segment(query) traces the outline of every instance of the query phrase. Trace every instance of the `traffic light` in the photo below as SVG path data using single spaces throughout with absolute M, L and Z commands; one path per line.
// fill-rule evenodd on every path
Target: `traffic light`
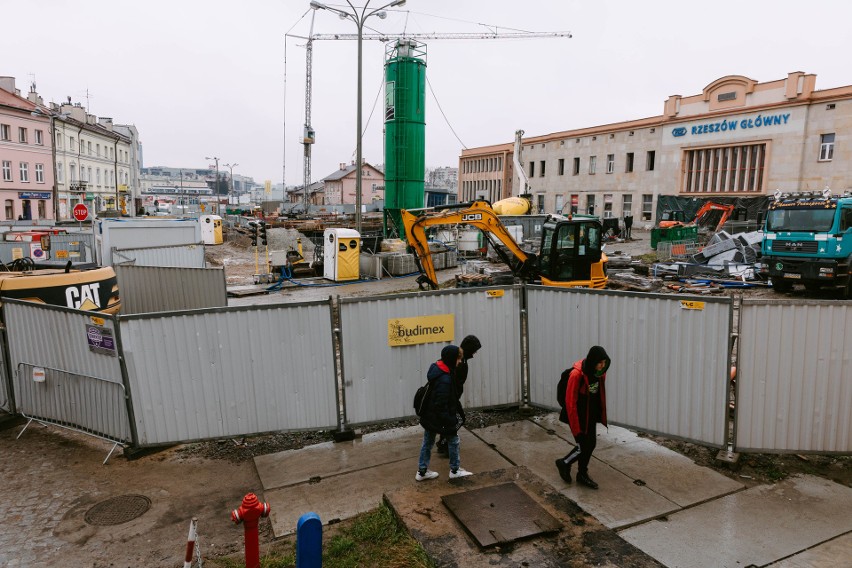
M 251 246 L 256 247 L 258 239 L 258 227 L 257 222 L 251 221 L 248 223 L 250 234 Z
M 265 246 L 268 244 L 267 237 L 267 229 L 265 221 L 258 221 L 259 231 L 259 235 L 262 245 Z

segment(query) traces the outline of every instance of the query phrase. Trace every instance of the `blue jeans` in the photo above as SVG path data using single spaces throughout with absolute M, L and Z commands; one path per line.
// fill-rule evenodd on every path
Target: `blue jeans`
M 424 430 L 423 442 L 421 448 L 419 459 L 419 470 L 423 471 L 427 470 L 431 459 L 431 451 L 436 439 L 436 433 Z M 452 436 L 444 436 L 448 441 L 449 460 L 450 470 L 453 471 L 458 469 L 460 465 L 460 452 L 459 454 L 460 439 L 457 434 Z

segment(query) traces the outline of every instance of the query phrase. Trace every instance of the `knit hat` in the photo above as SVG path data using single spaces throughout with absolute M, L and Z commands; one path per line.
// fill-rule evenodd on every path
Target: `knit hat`
M 441 354 L 441 359 L 451 370 L 455 368 L 458 359 L 459 351 L 459 347 L 454 345 L 448 345 L 442 349 Z
M 481 348 L 481 342 L 476 336 L 472 335 L 468 335 L 461 342 L 460 346 L 463 351 L 463 358 L 466 360 L 472 358 L 477 351 Z

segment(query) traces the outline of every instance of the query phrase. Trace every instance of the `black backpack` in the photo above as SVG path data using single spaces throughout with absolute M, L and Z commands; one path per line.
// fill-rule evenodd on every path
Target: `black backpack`
M 564 409 L 566 396 L 567 386 L 570 374 L 571 369 L 565 369 L 561 374 L 560 379 L 557 386 L 557 401 L 560 407 Z
M 418 388 L 414 396 L 413 405 L 416 416 L 422 416 L 424 412 L 428 407 L 428 400 L 430 397 L 431 391 L 430 387 L 431 385 L 428 381 L 426 384 Z

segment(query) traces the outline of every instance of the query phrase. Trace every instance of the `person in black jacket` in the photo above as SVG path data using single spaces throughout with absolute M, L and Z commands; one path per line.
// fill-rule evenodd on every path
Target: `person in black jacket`
M 450 460 L 450 479 L 468 476 L 473 474 L 460 467 L 459 444 L 458 430 L 462 424 L 462 415 L 451 377 L 454 370 L 463 357 L 463 352 L 458 346 L 450 345 L 443 348 L 440 360 L 432 364 L 426 374 L 430 391 L 425 409 L 420 416 L 420 424 L 425 429 L 419 458 L 418 469 L 415 478 L 417 482 L 437 478 L 440 474 L 427 468 L 431 459 L 431 451 L 437 432 L 449 437 L 448 441 Z
M 460 345 L 463 353 L 462 361 L 456 367 L 452 376 L 453 382 L 458 400 L 460 401 L 464 390 L 464 385 L 467 379 L 469 369 L 468 362 L 481 348 L 481 342 L 475 335 L 468 335 L 462 341 Z M 445 456 L 449 456 L 448 438 L 441 434 L 436 445 L 439 455 Z
M 598 484 L 588 476 L 588 466 L 593 452 L 596 446 L 596 423 L 607 425 L 605 380 L 606 372 L 610 365 L 610 359 L 602 346 L 593 346 L 588 353 L 586 358 L 574 363 L 569 374 L 564 404 L 560 417 L 560 421 L 568 423 L 577 445 L 565 456 L 556 460 L 556 466 L 562 479 L 568 483 L 571 482 L 571 468 L 574 462 L 578 462 L 577 481 L 592 489 L 598 489 Z

